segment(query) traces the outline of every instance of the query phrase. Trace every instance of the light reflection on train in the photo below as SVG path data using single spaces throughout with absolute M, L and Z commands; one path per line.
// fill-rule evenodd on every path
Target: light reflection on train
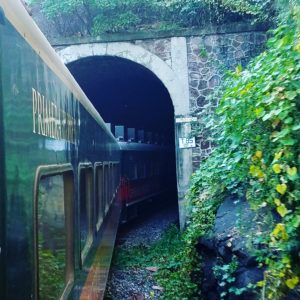
M 18 0 L 0 0 L 0 62 L 1 74 L 0 91 L 0 255 L 0 299 L 15 300 L 39 299 L 43 300 L 64 299 L 103 299 L 115 238 L 120 218 L 121 211 L 123 207 L 123 220 L 127 220 L 136 214 L 142 203 L 155 197 L 166 188 L 165 181 L 166 176 L 163 164 L 166 164 L 167 146 L 134 142 L 117 141 L 99 115 Z

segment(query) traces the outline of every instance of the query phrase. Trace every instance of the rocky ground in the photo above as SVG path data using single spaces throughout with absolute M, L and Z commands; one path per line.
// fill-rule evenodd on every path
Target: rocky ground
M 162 292 L 162 288 L 158 286 L 153 277 L 156 268 L 129 268 L 123 269 L 113 263 L 107 287 L 106 300 L 130 300 L 159 299 Z M 129 248 L 135 246 L 142 245 L 149 245 L 159 240 L 164 231 L 172 224 L 178 222 L 178 211 L 176 207 L 171 207 L 149 215 L 141 217 L 130 224 L 121 227 L 117 238 L 116 251 L 121 247 Z

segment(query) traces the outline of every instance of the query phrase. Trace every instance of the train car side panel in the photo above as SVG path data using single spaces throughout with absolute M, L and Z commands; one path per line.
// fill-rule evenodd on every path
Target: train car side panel
M 5 181 L 5 169 L 4 164 L 5 160 L 4 155 L 5 155 L 4 150 L 4 134 L 3 123 L 0 121 L 0 271 L 0 299 L 4 299 L 5 283 L 5 276 L 6 272 L 5 263 L 6 248 L 5 246 L 6 242 L 5 235 L 5 225 L 6 221 L 5 214 L 6 194 Z M 0 119 L 3 120 L 3 104 L 2 97 L 3 99 L 2 92 L 2 75 L 0 71 Z M 1 37 L 1 26 L 0 29 L 0 57 L 2 56 Z M 2 69 L 2 61 L 0 58 L 0 70 Z
M 52 293 L 51 284 L 57 286 L 57 294 L 62 295 L 62 289 L 69 289 L 66 281 L 74 279 L 73 297 L 78 299 L 83 291 L 83 287 L 89 272 L 85 270 L 80 243 L 80 192 L 78 188 L 80 181 L 78 176 L 80 163 L 89 163 L 93 167 L 96 162 L 105 162 L 120 161 L 119 146 L 107 131 L 101 119 L 90 113 L 60 79 L 44 62 L 41 58 L 7 20 L 1 26 L 1 77 L 3 90 L 0 106 L 3 110 L 1 122 L 3 137 L 0 142 L 0 146 L 5 155 L 1 156 L 1 173 L 5 175 L 0 177 L 1 193 L 1 210 L 3 197 L 7 194 L 4 213 L 6 219 L 2 218 L 0 222 L 5 222 L 5 232 L 7 251 L 5 262 L 6 274 L 5 283 L 1 285 L 2 299 L 38 299 L 38 293 L 41 293 L 41 286 L 46 286 Z M 50 248 L 62 254 L 69 278 L 54 283 L 42 276 L 46 263 L 43 259 L 54 261 L 54 252 L 49 252 Z M 92 245 L 85 255 L 87 262 L 92 260 L 93 267 L 95 254 L 99 246 L 100 236 L 114 235 L 117 227 L 110 228 L 103 226 L 97 237 L 93 227 L 93 238 Z M 75 241 L 74 256 L 69 249 L 73 246 L 60 246 L 74 243 L 69 235 L 62 239 L 48 239 L 48 243 L 39 243 L 49 234 L 49 229 L 60 232 L 73 230 L 70 226 L 64 229 L 58 225 L 64 223 L 68 224 L 72 223 L 74 232 L 73 237 Z M 114 217 L 118 218 L 120 205 L 116 203 L 110 213 L 114 212 Z M 65 164 L 71 165 L 71 169 L 65 173 L 58 170 Z M 69 206 L 74 200 L 74 216 L 71 222 Z M 46 172 L 37 180 L 36 175 L 42 165 Z M 50 205 L 48 200 L 54 198 L 59 201 Z M 68 189 L 70 181 L 73 181 L 72 193 Z M 113 245 L 110 241 L 107 246 L 111 253 Z M 71 193 L 73 200 L 62 196 Z M 57 172 L 51 173 L 51 168 L 58 168 Z M 70 255 L 74 257 L 74 263 L 70 263 Z M 2 226 L 1 237 L 4 238 L 4 230 Z M 92 192 L 90 203 L 94 202 Z M 107 263 L 104 271 L 107 275 Z M 4 260 L 1 253 L 1 263 Z M 106 201 L 111 203 L 112 198 Z M 57 261 L 58 266 L 62 261 Z M 55 220 L 59 220 L 56 225 Z

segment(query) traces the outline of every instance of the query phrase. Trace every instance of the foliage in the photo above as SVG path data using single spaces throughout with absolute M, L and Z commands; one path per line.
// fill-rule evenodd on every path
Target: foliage
M 276 7 L 275 3 L 288 0 L 278 0 L 276 1 L 266 0 L 186 0 L 79 0 L 29 0 L 30 5 L 38 5 L 43 13 L 51 20 L 61 35 L 73 35 L 78 34 L 85 35 L 90 34 L 97 35 L 106 32 L 120 32 L 127 31 L 171 29 L 175 27 L 205 26 L 208 24 L 221 24 L 234 21 L 248 20 L 267 21 L 271 20 L 276 13 Z
M 240 296 L 241 295 L 248 290 L 253 288 L 255 286 L 254 285 L 250 283 L 245 287 L 239 288 L 235 286 L 236 276 L 236 272 L 238 268 L 238 260 L 236 256 L 233 256 L 231 261 L 230 262 L 226 264 L 222 261 L 219 262 L 213 269 L 214 274 L 218 282 L 218 285 L 220 289 L 220 298 L 222 299 L 226 299 L 230 293 L 236 296 Z
M 111 1 L 98 1 L 96 5 L 98 12 L 97 16 L 94 18 L 94 22 L 92 31 L 94 35 L 99 34 L 103 32 L 114 32 L 127 31 L 142 25 L 152 23 L 156 21 L 157 15 L 159 15 L 159 11 L 158 8 L 153 1 L 149 0 L 115 0 Z
M 114 258 L 114 264 L 123 267 L 146 267 L 153 266 L 158 267 L 158 271 L 155 276 L 159 284 L 164 288 L 163 299 L 192 299 L 197 289 L 197 285 L 193 282 L 192 273 L 195 274 L 195 267 L 198 263 L 198 259 L 195 250 L 191 248 L 188 244 L 184 242 L 184 237 L 175 226 L 171 226 L 164 234 L 159 241 L 151 245 L 140 245 L 128 248 L 120 247 L 116 250 Z
M 275 225 L 272 230 L 257 233 L 253 243 L 256 247 L 255 254 L 261 266 L 266 266 L 265 279 L 257 284 L 262 288 L 262 299 L 281 299 L 292 290 L 299 290 L 300 264 L 300 186 L 299 175 L 300 153 L 300 59 L 300 6 L 294 6 L 293 10 L 273 33 L 273 37 L 268 42 L 268 50 L 255 59 L 244 72 L 239 65 L 227 78 L 221 90 L 222 96 L 216 113 L 209 121 L 210 113 L 205 112 L 203 124 L 199 124 L 200 136 L 210 136 L 216 146 L 211 156 L 203 162 L 199 170 L 195 173 L 191 190 L 191 197 L 200 199 L 198 203 L 193 202 L 192 210 L 197 210 L 199 204 L 207 199 L 218 201 L 223 198 L 225 193 L 234 193 L 245 194 L 247 199 L 253 208 L 259 210 L 263 208 L 270 211 Z M 199 218 L 204 217 L 198 212 Z M 203 193 L 210 196 L 203 197 Z
M 141 267 L 154 266 L 161 267 L 165 265 L 168 260 L 169 255 L 173 256 L 181 246 L 181 242 L 180 235 L 176 226 L 171 226 L 164 234 L 161 239 L 157 242 L 151 245 L 140 244 L 136 246 L 130 247 L 119 247 L 118 251 L 115 254 L 114 259 L 114 263 L 119 266 L 126 267 Z
M 258 20 L 262 20 L 271 16 L 273 14 L 267 11 L 273 6 L 273 1 L 260 1 L 238 0 L 166 0 L 162 1 L 167 8 L 170 15 L 173 21 L 179 22 L 185 26 L 198 26 L 208 23 L 212 24 L 225 23 L 229 21 L 236 21 L 249 18 L 254 17 Z
M 221 299 L 225 299 L 228 293 L 228 291 L 236 279 L 234 275 L 235 271 L 237 270 L 238 264 L 236 257 L 233 257 L 232 261 L 228 264 L 218 264 L 213 268 L 214 274 L 218 281 L 218 285 L 222 288 L 222 291 L 220 295 Z
M 62 251 L 55 253 L 49 249 L 43 249 L 41 245 L 39 245 L 39 292 L 41 299 L 50 300 L 55 300 L 63 290 L 65 283 L 64 273 L 65 261 L 65 253 Z

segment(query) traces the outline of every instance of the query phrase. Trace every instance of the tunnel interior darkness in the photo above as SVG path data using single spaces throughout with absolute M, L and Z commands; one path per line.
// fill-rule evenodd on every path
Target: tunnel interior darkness
M 174 112 L 171 99 L 167 90 L 159 79 L 149 70 L 143 66 L 125 59 L 111 56 L 97 56 L 85 58 L 71 63 L 67 66 L 79 84 L 100 114 L 106 123 L 139 129 L 154 133 L 164 134 L 166 140 L 168 144 L 174 143 Z
M 67 65 L 70 71 L 106 123 L 110 123 L 113 125 L 122 125 L 126 128 L 133 128 L 147 132 L 151 132 L 153 135 L 158 134 L 161 139 L 163 135 L 164 143 L 172 147 L 172 159 L 173 171 L 169 179 L 173 183 L 174 189 L 174 195 L 177 195 L 176 184 L 175 141 L 174 132 L 174 110 L 170 96 L 168 91 L 158 77 L 152 72 L 143 66 L 127 59 L 111 56 L 94 56 L 80 59 Z

